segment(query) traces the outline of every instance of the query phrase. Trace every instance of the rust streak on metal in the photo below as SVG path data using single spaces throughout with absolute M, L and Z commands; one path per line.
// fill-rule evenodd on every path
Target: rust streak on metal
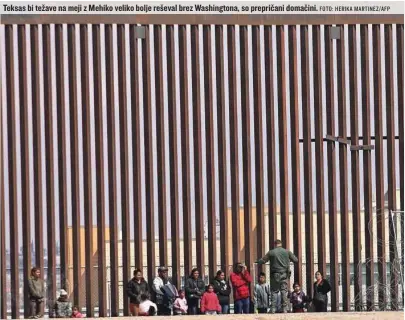
M 300 181 L 300 154 L 299 131 L 299 111 L 298 88 L 298 73 L 297 30 L 297 26 L 288 26 L 289 65 L 290 101 L 291 137 L 292 177 L 292 190 L 293 234 L 294 234 L 293 245 L 294 253 L 299 257 L 299 261 L 295 264 L 294 273 L 294 281 L 302 284 L 302 263 L 301 226 L 301 194 L 300 190 L 301 186 Z

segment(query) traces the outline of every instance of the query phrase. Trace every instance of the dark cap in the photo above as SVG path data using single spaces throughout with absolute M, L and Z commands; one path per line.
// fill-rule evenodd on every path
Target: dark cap
M 166 266 L 162 266 L 158 268 L 158 272 L 161 272 L 168 271 L 168 268 Z

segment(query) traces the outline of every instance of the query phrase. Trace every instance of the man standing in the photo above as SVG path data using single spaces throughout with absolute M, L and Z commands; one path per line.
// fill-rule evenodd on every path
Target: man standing
M 280 291 L 281 297 L 282 312 L 287 314 L 288 290 L 288 282 L 290 278 L 291 273 L 290 268 L 290 261 L 295 263 L 298 262 L 298 258 L 290 251 L 283 248 L 281 240 L 275 240 L 275 248 L 269 251 L 263 258 L 259 259 L 256 263 L 263 264 L 270 261 L 270 277 L 271 299 L 271 304 L 270 313 L 276 313 L 277 296 L 277 292 Z
M 34 319 L 43 318 L 43 307 L 45 294 L 45 290 L 44 281 L 40 278 L 41 274 L 40 269 L 34 266 L 31 271 L 31 276 L 28 282 L 28 292 L 30 303 L 30 317 L 28 318 Z
M 152 288 L 155 294 L 155 302 L 157 306 L 157 311 L 158 315 L 171 315 L 171 308 L 167 305 L 164 291 L 162 291 L 163 287 L 167 284 L 170 283 L 168 277 L 168 268 L 163 266 L 158 268 L 158 276 L 154 279 Z

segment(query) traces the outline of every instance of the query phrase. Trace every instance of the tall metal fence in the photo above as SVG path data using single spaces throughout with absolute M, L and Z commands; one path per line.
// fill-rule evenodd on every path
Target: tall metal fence
M 85 301 L 87 317 L 93 316 L 96 309 L 100 316 L 128 313 L 127 300 L 120 283 L 131 276 L 131 265 L 146 269 L 147 277 L 155 274 L 156 266 L 170 264 L 174 270 L 209 267 L 209 274 L 243 259 L 252 270 L 254 261 L 278 238 L 301 258 L 293 277 L 311 294 L 314 272 L 318 269 L 327 274 L 334 285 L 331 294 L 331 311 L 350 310 L 354 298 L 355 309 L 373 310 L 376 304 L 397 310 L 402 299 L 398 263 L 399 255 L 395 248 L 395 225 L 387 216 L 393 211 L 404 209 L 403 15 L 396 15 L 2 15 L 0 29 L 1 102 L 0 123 L 0 189 L 1 247 L 0 294 L 11 299 L 0 299 L 0 318 L 6 318 L 9 309 L 13 318 L 28 314 L 26 277 L 30 268 L 36 263 L 51 281 L 48 287 L 48 300 L 55 301 L 59 276 L 63 288 L 72 288 L 71 296 L 75 304 Z M 400 215 L 398 238 L 403 239 L 403 215 Z M 367 264 L 364 280 L 360 266 Z M 174 280 L 178 285 L 181 274 L 177 273 Z M 6 279 L 7 266 L 11 277 Z

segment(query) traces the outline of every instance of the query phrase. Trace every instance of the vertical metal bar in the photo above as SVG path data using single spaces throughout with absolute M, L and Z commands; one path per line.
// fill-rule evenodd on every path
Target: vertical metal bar
M 235 26 L 228 26 L 228 32 L 227 36 L 228 42 L 228 74 L 229 78 L 228 82 L 229 86 L 229 97 L 230 133 L 230 143 L 231 187 L 232 224 L 232 244 L 233 252 L 232 257 L 234 262 L 240 261 L 240 256 L 241 256 L 239 243 L 240 239 L 240 214 L 239 209 L 240 205 L 239 194 L 239 169 L 238 150 L 239 142 L 238 138 L 237 93 L 236 53 Z
M 46 162 L 46 189 L 45 191 L 47 195 L 46 199 L 47 239 L 47 290 L 48 288 L 47 297 L 50 306 L 56 299 L 56 247 L 55 216 L 56 208 L 55 199 L 56 195 L 55 174 L 55 162 L 54 153 L 55 147 L 53 139 L 57 133 L 54 129 L 55 120 L 53 114 L 54 107 L 52 97 L 52 71 L 50 25 L 42 25 L 43 56 L 44 93 L 45 126 Z
M 348 201 L 348 179 L 347 156 L 347 145 L 341 143 L 339 146 L 339 168 L 340 190 L 340 205 L 342 238 L 341 236 L 342 259 L 342 280 L 343 302 L 343 311 L 350 311 L 350 269 L 349 224 Z M 344 25 L 339 26 L 341 33 L 340 38 L 337 42 L 337 90 L 338 98 L 338 132 L 340 138 L 347 138 L 346 111 L 346 92 L 345 69 L 346 65 L 345 52 Z
M 352 151 L 351 156 L 352 194 L 353 243 L 354 283 L 355 310 L 360 312 L 362 305 L 362 274 L 361 251 L 361 224 L 360 201 L 360 188 L 359 165 L 359 151 Z M 349 76 L 350 96 L 350 119 L 351 145 L 359 145 L 359 140 L 358 125 L 359 121 L 358 106 L 358 87 L 357 64 L 357 50 L 356 25 L 349 25 L 349 67 L 352 71 Z
M 301 186 L 300 181 L 300 154 L 299 131 L 299 114 L 298 91 L 298 83 L 297 32 L 297 26 L 292 25 L 288 27 L 289 29 L 288 41 L 289 49 L 289 68 L 290 96 L 291 141 L 292 173 L 292 192 L 293 222 L 293 234 L 294 232 L 293 243 L 294 253 L 299 257 L 299 261 L 295 264 L 294 273 L 294 281 L 302 284 L 302 263 L 301 224 L 301 197 L 300 190 Z
M 122 251 L 123 281 L 127 281 L 131 277 L 131 273 L 130 269 L 131 265 L 130 228 L 129 195 L 129 177 L 128 130 L 127 107 L 127 101 L 126 56 L 125 25 L 121 24 L 117 26 L 118 30 L 118 67 L 119 107 L 120 131 L 120 146 L 121 168 L 121 195 L 122 217 Z M 128 298 L 125 290 L 123 290 L 123 311 L 125 316 L 129 316 L 129 309 Z
M 29 138 L 28 125 L 29 121 L 27 89 L 28 88 L 27 69 L 27 64 L 26 59 L 27 55 L 26 40 L 26 25 L 18 25 L 18 51 L 19 85 L 20 119 L 21 163 L 21 195 L 22 217 L 22 241 L 23 267 L 26 272 L 31 269 L 31 260 L 32 256 L 31 247 L 31 220 L 32 222 L 30 206 L 30 179 L 29 156 Z M 30 312 L 28 294 L 28 285 L 27 281 L 24 281 L 24 315 L 27 316 Z M 38 72 L 38 64 L 34 60 L 34 69 Z M 43 235 L 39 234 L 37 239 L 42 239 Z M 33 50 L 38 49 L 38 45 L 34 46 Z M 37 36 L 35 40 L 39 40 Z M 33 106 L 36 101 L 33 101 Z
M 211 26 L 203 26 L 204 73 L 205 103 L 206 144 L 207 186 L 207 192 L 208 238 L 209 277 L 214 278 L 217 266 L 217 232 L 216 228 L 217 224 L 216 209 L 215 201 L 216 197 L 215 171 L 214 134 L 214 117 L 213 94 L 213 70 Z
M 387 24 L 384 29 L 385 39 L 385 77 L 387 118 L 387 147 L 388 151 L 387 160 L 388 190 L 388 206 L 389 214 L 392 215 L 391 211 L 396 211 L 396 182 L 395 149 L 395 120 L 394 81 L 393 56 L 393 34 L 392 30 L 393 26 L 391 24 Z M 392 219 L 389 219 L 389 240 L 390 262 L 391 284 L 391 310 L 398 310 L 398 289 L 399 277 L 398 270 L 400 267 L 397 260 L 396 251 L 395 226 Z
M 106 80 L 107 102 L 107 111 L 108 115 L 107 119 L 108 147 L 108 164 L 109 198 L 109 211 L 110 245 L 110 259 L 111 281 L 111 295 L 112 299 L 111 304 L 110 315 L 114 317 L 118 316 L 119 308 L 119 302 L 117 298 L 119 294 L 118 281 L 119 281 L 118 270 L 118 236 L 117 185 L 117 165 L 116 161 L 115 122 L 114 80 L 113 38 L 113 29 L 112 25 L 105 25 L 106 66 Z
M 313 46 L 314 88 L 315 137 L 316 184 L 316 189 L 317 201 L 316 199 L 317 214 L 318 264 L 318 269 L 324 274 L 326 274 L 326 237 L 325 214 L 324 185 L 324 170 L 323 127 L 323 111 L 322 88 L 322 71 L 321 48 L 321 29 L 319 25 L 313 27 Z
M 180 246 L 179 223 L 179 172 L 178 168 L 179 162 L 179 158 L 177 138 L 178 127 L 177 112 L 176 85 L 176 67 L 174 26 L 166 26 L 167 63 L 168 98 L 169 130 L 169 148 L 170 174 L 171 218 L 171 240 L 172 250 L 171 254 L 172 258 L 172 278 L 175 286 L 179 288 L 181 284 L 180 271 Z
M 221 268 L 225 273 L 230 263 L 230 259 L 228 243 L 228 236 L 226 231 L 229 230 L 228 223 L 229 219 L 228 216 L 227 181 L 227 165 L 226 130 L 226 126 L 227 120 L 226 116 L 225 93 L 225 84 L 224 67 L 225 63 L 224 50 L 224 30 L 223 26 L 215 26 L 215 46 L 216 50 L 215 54 L 216 64 L 217 114 L 218 140 L 218 154 L 219 198 L 220 233 L 220 249 Z
M 145 26 L 146 38 L 142 46 L 142 60 L 143 84 L 144 129 L 145 131 L 144 137 L 145 143 L 145 167 L 146 201 L 147 238 L 149 244 L 147 248 L 147 270 L 149 279 L 151 279 L 155 272 L 155 239 L 154 198 L 153 158 L 152 137 L 152 116 L 151 93 L 151 69 L 150 34 L 149 26 Z
M 378 244 L 377 248 L 379 284 L 379 310 L 384 310 L 386 305 L 386 297 L 385 288 L 387 283 L 386 276 L 386 251 L 385 246 L 386 240 L 385 223 L 384 200 L 384 174 L 383 151 L 383 131 L 382 127 L 383 123 L 382 114 L 382 83 L 381 60 L 381 52 L 380 25 L 373 25 L 372 29 L 373 39 L 373 61 L 374 83 L 374 119 L 375 128 L 376 182 L 376 188 L 375 192 L 376 196 L 376 210 L 375 214 L 377 218 L 377 232 Z
M 179 57 L 180 63 L 179 67 L 180 83 L 180 103 L 181 123 L 181 127 L 182 177 L 183 203 L 183 230 L 184 252 L 184 267 L 185 273 L 192 269 L 192 246 L 191 223 L 191 200 L 190 179 L 191 175 L 190 168 L 190 147 L 189 128 L 190 124 L 189 115 L 188 86 L 188 63 L 187 40 L 186 25 L 181 25 L 179 28 Z
M 165 138 L 166 134 L 164 118 L 164 104 L 163 81 L 163 52 L 162 25 L 155 25 L 154 27 L 155 77 L 156 105 L 156 119 L 157 141 L 157 151 L 158 191 L 159 225 L 159 259 L 160 265 L 167 265 L 167 220 L 166 189 L 165 146 Z
M 245 262 L 249 269 L 252 270 L 253 266 L 253 250 L 250 249 L 253 247 L 252 226 L 252 185 L 251 162 L 251 137 L 250 120 L 249 77 L 249 59 L 248 48 L 250 44 L 248 37 L 248 26 L 240 26 L 240 50 L 241 72 L 241 98 L 242 120 L 242 137 L 243 159 L 243 166 L 244 210 L 244 218 Z
M 267 136 L 267 156 L 268 178 L 268 215 L 269 233 L 270 249 L 277 237 L 277 215 L 276 192 L 276 169 L 275 158 L 276 152 L 275 137 L 274 94 L 273 77 L 274 73 L 273 66 L 273 55 L 272 32 L 271 26 L 264 26 L 264 33 L 265 67 L 264 65 L 265 78 L 266 106 L 267 112 L 266 116 Z
M 8 166 L 10 171 L 9 178 L 10 192 L 9 207 L 10 217 L 9 215 L 10 227 L 10 231 L 15 238 L 10 243 L 11 289 L 10 287 L 11 299 L 11 317 L 17 320 L 20 316 L 20 308 L 19 289 L 20 285 L 19 274 L 19 242 L 18 226 L 19 220 L 17 206 L 18 201 L 17 194 L 17 171 L 16 160 L 17 156 L 16 151 L 17 146 L 16 139 L 17 134 L 15 129 L 16 125 L 16 110 L 17 106 L 15 104 L 15 81 L 14 70 L 15 66 L 13 26 L 11 25 L 5 25 L 6 55 L 6 64 L 7 70 L 6 74 L 7 98 L 7 108 L 8 138 Z
M 194 164 L 195 186 L 195 212 L 196 234 L 196 254 L 197 266 L 203 276 L 204 273 L 204 226 L 203 203 L 203 187 L 202 164 L 202 134 L 201 115 L 200 72 L 200 55 L 199 26 L 194 24 L 191 28 L 191 48 L 192 70 L 192 80 L 193 120 L 194 152 Z
M 374 283 L 374 243 L 373 228 L 372 195 L 372 183 L 371 162 L 372 150 L 364 150 L 363 157 L 364 179 L 364 208 L 365 242 L 366 274 L 366 287 L 371 287 Z M 360 25 L 361 39 L 361 66 L 362 94 L 363 144 L 367 145 L 371 144 L 371 125 L 370 106 L 371 102 L 370 83 L 370 63 L 369 58 L 370 54 L 369 49 L 369 33 L 368 25 Z M 370 290 L 366 296 L 367 302 L 367 310 L 374 310 L 374 290 Z
M 83 123 L 83 137 L 84 177 L 84 205 L 85 211 L 84 215 L 85 221 L 85 272 L 86 294 L 86 313 L 87 317 L 94 317 L 94 308 L 93 293 L 94 289 L 93 285 L 93 214 L 92 191 L 93 187 L 92 183 L 91 142 L 91 123 L 89 83 L 89 50 L 88 27 L 87 25 L 80 25 L 81 71 L 81 80 Z
M 67 249 L 67 168 L 66 161 L 67 157 L 66 134 L 65 111 L 65 91 L 64 68 L 64 50 L 63 27 L 62 25 L 55 25 L 55 33 L 56 71 L 56 89 L 57 101 L 58 137 L 58 167 L 61 172 L 58 189 L 59 189 L 59 210 L 60 214 L 59 218 L 60 240 L 59 246 L 60 248 L 60 259 L 61 287 L 67 291 L 67 281 L 68 273 L 67 264 L 68 264 Z
M 69 86 L 70 116 L 71 152 L 72 173 L 71 177 L 72 183 L 72 228 L 73 252 L 77 253 L 81 252 L 81 230 L 80 219 L 81 215 L 80 206 L 79 167 L 79 147 L 78 124 L 78 108 L 77 85 L 76 48 L 76 44 L 75 25 L 68 25 L 68 50 L 69 54 L 68 58 L 69 72 Z M 81 276 L 81 254 L 73 254 L 73 299 L 75 305 L 79 305 L 81 302 L 81 292 L 80 288 Z
M 335 143 L 328 140 L 327 145 L 328 182 L 328 200 L 329 222 L 330 262 L 330 274 L 331 284 L 333 288 L 331 292 L 331 310 L 334 312 L 339 311 L 339 275 L 338 240 L 335 235 L 339 233 L 338 232 L 337 205 L 336 200 L 336 154 Z M 325 26 L 325 77 L 326 99 L 326 108 L 327 130 L 327 135 L 335 136 L 335 119 L 334 82 L 334 68 L 333 45 L 331 37 L 331 32 L 332 26 Z
M 403 211 L 405 210 L 405 183 L 404 162 L 405 164 L 404 155 L 404 126 L 402 125 L 404 122 L 404 87 L 403 83 L 404 57 L 404 24 L 397 24 L 397 54 L 398 90 L 397 88 L 398 96 L 398 106 L 399 148 L 399 163 L 400 183 L 399 181 L 400 189 L 400 210 Z M 402 238 L 401 247 L 401 252 L 404 252 L 404 215 L 401 215 L 401 240 Z M 404 261 L 402 258 L 402 265 L 404 265 Z M 404 291 L 402 294 L 404 298 Z
M 306 248 L 305 252 L 306 270 L 306 287 L 309 295 L 312 296 L 313 292 L 312 280 L 314 276 L 314 244 L 313 233 L 314 235 L 313 222 L 312 195 L 312 174 L 311 127 L 310 101 L 309 54 L 309 43 L 308 26 L 301 26 L 301 57 L 302 93 L 303 133 L 304 181 L 305 181 L 304 194 L 305 222 L 305 244 Z
M 95 131 L 96 141 L 95 145 L 96 157 L 96 176 L 97 198 L 97 241 L 98 263 L 98 279 L 107 279 L 106 266 L 106 250 L 105 233 L 106 231 L 105 216 L 107 208 L 106 205 L 106 193 L 104 181 L 104 177 L 109 173 L 104 170 L 104 142 L 103 133 L 106 125 L 103 121 L 102 85 L 101 60 L 101 42 L 100 25 L 92 25 L 93 49 L 93 69 L 95 118 Z M 107 303 L 106 299 L 107 293 L 107 288 L 106 281 L 99 281 L 98 286 L 98 299 L 99 317 L 107 317 Z
M 265 254 L 265 234 L 264 211 L 264 184 L 263 143 L 263 120 L 264 116 L 263 111 L 262 88 L 262 73 L 260 37 L 260 26 L 252 26 L 252 38 L 253 44 L 252 49 L 253 71 L 253 84 L 254 106 L 254 126 L 255 148 L 255 175 L 256 183 L 255 187 L 256 191 L 256 223 L 257 241 L 256 256 L 261 257 Z M 259 265 L 259 272 L 263 271 L 263 266 Z
M 134 177 L 134 238 L 135 264 L 136 268 L 143 269 L 143 247 L 142 224 L 142 191 L 141 168 L 141 154 L 140 143 L 141 131 L 140 108 L 139 85 L 139 70 L 138 47 L 138 41 L 135 35 L 136 25 L 130 25 L 130 53 L 131 101 L 131 113 L 133 129 L 132 132 L 132 138 Z
M 276 27 L 277 57 L 277 73 L 278 95 L 278 104 L 279 136 L 280 178 L 280 204 L 281 226 L 282 241 L 286 248 L 290 248 L 289 225 L 289 207 L 288 184 L 288 163 L 287 140 L 287 122 L 286 83 L 287 77 L 285 68 L 286 62 L 286 51 L 284 39 L 285 39 L 285 33 L 284 26 L 282 25 Z

